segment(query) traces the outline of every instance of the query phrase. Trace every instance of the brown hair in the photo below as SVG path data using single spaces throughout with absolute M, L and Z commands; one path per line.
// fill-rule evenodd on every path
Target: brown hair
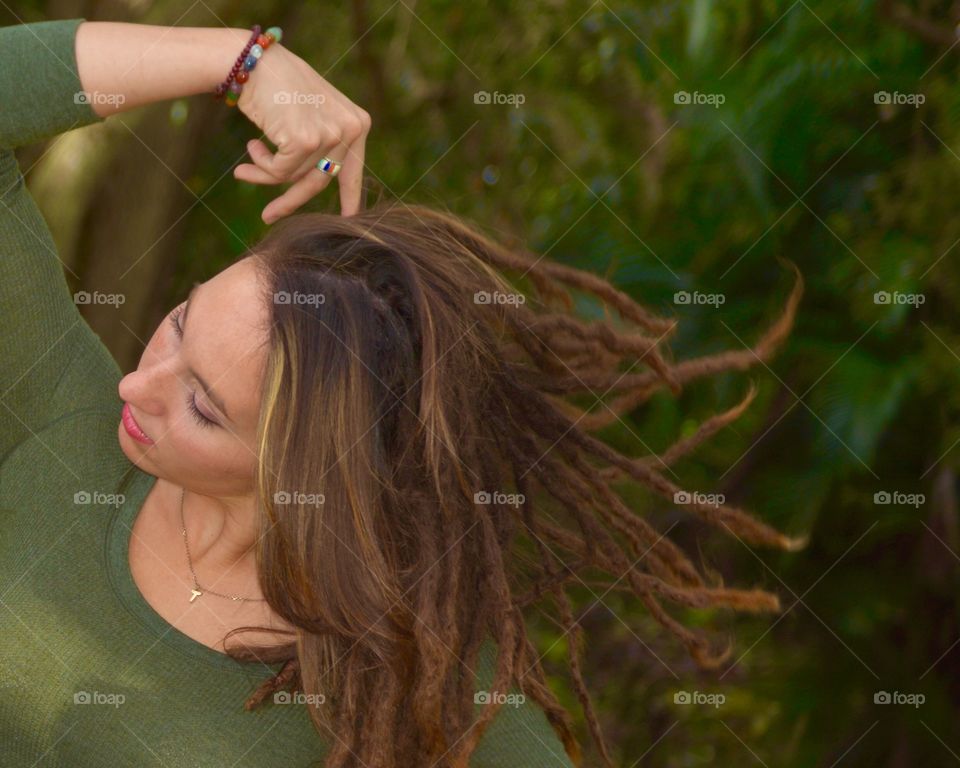
M 657 316 L 599 277 L 499 243 L 462 218 L 429 207 L 381 204 L 351 217 L 306 212 L 281 220 L 251 252 L 261 270 L 270 325 L 259 429 L 260 535 L 256 551 L 263 593 L 273 610 L 298 628 L 295 639 L 281 649 L 231 648 L 230 655 L 284 665 L 246 701 L 248 710 L 284 688 L 325 697 L 324 705 L 307 707 L 320 734 L 334 734 L 326 768 L 432 765 L 464 767 L 500 705 L 486 706 L 474 725 L 473 680 L 459 666 L 475 667 L 481 643 L 492 636 L 498 652 L 492 690 L 505 691 L 513 684 L 543 709 L 574 763 L 582 761 L 569 714 L 550 690 L 537 652 L 526 632 L 523 611 L 550 598 L 568 642 L 569 673 L 590 731 L 607 766 L 612 764 L 579 668 L 580 634 L 566 590 L 587 569 L 620 578 L 661 625 L 680 640 L 700 666 L 715 667 L 731 652 L 674 619 L 661 604 L 779 611 L 778 597 L 760 589 L 740 590 L 707 581 L 678 547 L 627 506 L 611 484 L 631 478 L 672 504 L 680 490 L 662 471 L 742 414 L 757 392 L 752 383 L 741 403 L 709 419 L 659 456 L 627 457 L 589 433 L 639 406 L 665 386 L 676 396 L 693 379 L 724 371 L 743 370 L 769 359 L 790 330 L 804 286 L 799 270 L 782 314 L 753 347 L 672 363 L 661 348 L 677 321 Z M 683 508 L 752 544 L 794 549 L 802 545 L 736 507 L 694 500 Z M 586 321 L 573 312 L 570 288 L 602 304 L 606 319 Z M 574 400 L 601 393 L 607 403 L 592 414 Z

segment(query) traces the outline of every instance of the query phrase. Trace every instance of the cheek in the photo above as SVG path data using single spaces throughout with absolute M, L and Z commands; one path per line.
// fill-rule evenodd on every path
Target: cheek
M 172 415 L 176 420 L 169 433 L 168 447 L 184 467 L 195 467 L 203 472 L 218 468 L 223 461 L 224 453 L 221 441 L 214 439 L 210 429 L 199 427 L 183 405 L 175 402 Z
M 255 466 L 254 456 L 243 444 L 240 440 L 221 427 L 200 427 L 184 405 L 178 405 L 176 413 L 178 421 L 169 434 L 168 448 L 185 471 L 209 476 L 232 477 L 247 477 Z

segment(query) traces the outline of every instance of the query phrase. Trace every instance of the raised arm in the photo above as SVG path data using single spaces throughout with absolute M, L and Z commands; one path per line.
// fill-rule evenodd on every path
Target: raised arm
M 116 365 L 82 318 L 67 286 L 53 238 L 27 189 L 12 149 L 103 120 L 105 115 L 144 104 L 213 91 L 231 67 L 250 36 L 249 30 L 217 28 L 176 28 L 108 22 L 90 22 L 80 18 L 0 27 L 0 166 L 0 461 L 15 444 L 69 411 L 101 405 L 115 395 Z M 344 164 L 339 181 L 344 214 L 359 207 L 363 149 L 370 118 L 285 46 L 275 44 L 266 50 L 243 89 L 237 108 L 265 132 L 278 148 L 276 156 L 258 139 L 248 145 L 256 164 L 237 166 L 235 176 L 254 183 L 296 182 L 265 209 L 264 218 L 269 221 L 290 213 L 329 184 L 331 177 L 313 167 L 324 154 Z M 313 100 L 284 100 L 283 92 L 313 95 Z
M 212 92 L 224 78 L 251 35 L 250 29 L 215 27 L 210 28 L 161 26 L 116 22 L 85 22 L 78 27 L 76 35 L 76 58 L 82 88 L 89 96 L 92 109 L 103 117 L 158 101 Z M 275 43 L 268 54 L 272 57 L 280 43 Z M 265 55 L 261 63 L 269 65 Z
M 370 116 L 329 83 L 306 62 L 278 41 L 265 50 L 242 89 L 237 106 L 277 148 L 276 154 L 258 138 L 247 143 L 253 164 L 240 164 L 235 170 L 235 178 L 258 184 L 278 184 L 292 181 L 292 186 L 264 209 L 262 218 L 270 223 L 296 210 L 328 186 L 333 176 L 315 168 L 324 157 L 342 165 L 339 183 L 342 214 L 351 215 L 360 208 L 365 141 L 371 126 Z M 228 72 L 251 35 L 250 30 L 235 28 L 168 27 L 114 22 L 84 22 L 77 31 L 76 50 L 78 70 L 85 94 L 98 115 L 105 116 L 157 101 L 212 92 Z
M 14 446 L 42 429 L 58 416 L 82 404 L 90 404 L 97 385 L 107 380 L 117 368 L 103 348 L 97 356 L 97 339 L 83 321 L 66 284 L 53 238 L 27 189 L 12 149 L 102 120 L 85 102 L 72 98 L 80 89 L 74 54 L 75 31 L 82 19 L 69 19 L 0 28 L 0 100 L 6 107 L 0 110 L 0 362 L 0 463 Z M 84 355 L 85 375 L 78 381 L 72 380 L 78 354 Z

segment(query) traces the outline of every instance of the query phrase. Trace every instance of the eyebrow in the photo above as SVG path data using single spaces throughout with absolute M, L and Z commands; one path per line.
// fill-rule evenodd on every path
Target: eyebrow
M 215 405 L 222 415 L 232 422 L 232 420 L 222 400 L 196 371 L 188 367 L 188 372 L 195 378 L 202 388 L 210 401 Z M 186 333 L 189 306 L 201 284 L 200 282 L 195 282 L 187 298 L 182 314 L 182 329 L 185 337 Z

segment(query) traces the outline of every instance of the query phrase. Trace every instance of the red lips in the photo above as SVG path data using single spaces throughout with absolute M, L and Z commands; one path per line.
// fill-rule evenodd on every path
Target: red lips
M 141 443 L 148 445 L 153 445 L 154 441 L 143 431 L 133 416 L 130 407 L 128 403 L 124 403 L 121 414 L 121 418 L 124 428 L 131 437 Z

